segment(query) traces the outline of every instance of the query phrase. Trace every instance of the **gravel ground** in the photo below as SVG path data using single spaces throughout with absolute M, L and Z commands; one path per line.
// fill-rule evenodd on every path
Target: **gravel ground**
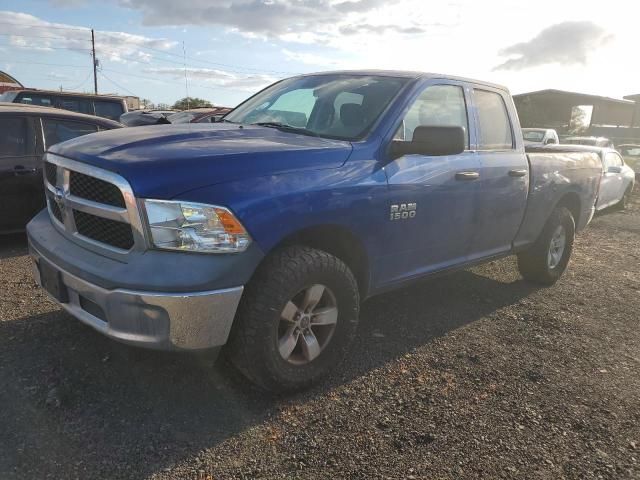
M 348 359 L 333 378 L 307 392 L 288 398 L 272 397 L 247 385 L 223 360 L 212 367 L 207 358 L 163 354 L 133 349 L 111 342 L 62 312 L 33 285 L 23 236 L 0 239 L 0 479 L 25 478 L 132 478 L 205 480 L 235 478 L 421 478 L 428 479 L 505 478 L 550 479 L 577 478 L 640 479 L 640 329 L 640 199 L 637 195 L 629 211 L 598 216 L 588 230 L 578 238 L 572 263 L 563 279 L 553 288 L 536 288 L 519 279 L 513 259 L 506 259 L 371 299 L 364 305 L 359 336 Z

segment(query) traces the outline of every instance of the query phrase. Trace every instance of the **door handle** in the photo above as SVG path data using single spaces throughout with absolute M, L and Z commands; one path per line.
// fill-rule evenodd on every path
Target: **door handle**
M 513 169 L 515 170 L 510 170 L 508 174 L 512 177 L 523 177 L 527 175 L 528 171 L 525 169 Z
M 18 165 L 19 166 L 15 166 L 13 171 L 16 176 L 36 173 L 37 169 L 35 168 L 25 168 L 24 166 Z
M 475 180 L 480 178 L 480 174 L 478 172 L 468 171 L 464 171 L 462 172 L 457 172 L 455 175 L 455 179 L 461 181 L 468 181 Z

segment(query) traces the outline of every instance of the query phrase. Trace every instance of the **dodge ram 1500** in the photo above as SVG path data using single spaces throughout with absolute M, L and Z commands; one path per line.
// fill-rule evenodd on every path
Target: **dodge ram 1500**
M 280 81 L 244 101 L 218 124 L 144 127 L 93 134 L 53 146 L 45 156 L 44 178 L 48 206 L 27 225 L 36 281 L 69 313 L 108 336 L 131 345 L 187 351 L 224 349 L 244 375 L 268 390 L 302 389 L 337 365 L 356 334 L 360 304 L 364 299 L 423 277 L 514 254 L 524 279 L 546 285 L 554 284 L 568 265 L 576 232 L 584 228 L 592 218 L 602 170 L 596 155 L 586 152 L 526 152 L 516 112 L 508 89 L 485 82 L 416 72 L 356 71 L 304 75 Z

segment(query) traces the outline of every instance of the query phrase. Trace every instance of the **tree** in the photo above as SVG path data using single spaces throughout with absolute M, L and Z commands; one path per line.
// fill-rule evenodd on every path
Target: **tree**
M 178 110 L 185 110 L 191 108 L 209 107 L 213 107 L 212 103 L 206 100 L 198 98 L 192 97 L 186 97 L 179 100 L 174 104 L 172 108 Z

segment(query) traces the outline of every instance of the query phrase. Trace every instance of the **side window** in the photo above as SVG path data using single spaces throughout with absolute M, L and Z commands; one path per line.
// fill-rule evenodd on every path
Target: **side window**
M 74 97 L 61 96 L 57 98 L 56 106 L 59 108 L 76 112 L 81 113 L 94 115 L 92 101 L 86 98 Z
M 616 153 L 610 152 L 612 153 L 607 153 L 605 156 L 605 168 L 607 168 L 611 166 L 622 166 L 623 164 L 622 160 Z
M 0 157 L 13 157 L 29 155 L 30 153 L 28 143 L 28 128 L 26 118 L 6 117 L 0 118 Z
M 433 85 L 425 89 L 416 100 L 405 116 L 394 138 L 398 140 L 412 141 L 415 127 L 422 126 L 460 126 L 464 128 L 466 134 L 465 139 L 465 147 L 468 148 L 469 144 L 467 111 L 462 87 L 453 85 Z
M 502 96 L 494 92 L 477 89 L 473 92 L 478 114 L 479 137 L 478 142 L 480 150 L 505 150 L 513 148 L 513 137 L 508 113 Z
M 53 100 L 51 96 L 46 95 L 36 94 L 22 93 L 19 97 L 19 103 L 31 105 L 44 106 L 49 107 L 53 107 Z
M 117 102 L 96 100 L 94 101 L 95 111 L 95 115 L 102 117 L 111 119 L 117 121 L 124 112 L 122 104 Z
M 42 119 L 45 142 L 45 150 L 55 144 L 97 131 L 97 126 L 87 123 L 47 118 Z

